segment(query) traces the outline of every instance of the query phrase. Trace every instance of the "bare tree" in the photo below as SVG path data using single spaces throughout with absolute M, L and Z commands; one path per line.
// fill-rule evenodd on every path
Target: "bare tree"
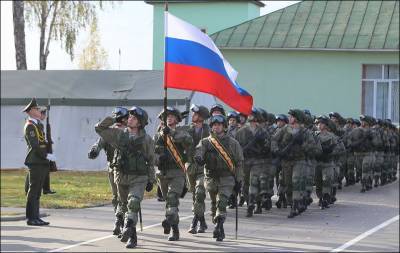
M 26 70 L 27 68 L 26 58 L 25 39 L 25 31 L 24 6 L 24 2 L 22 1 L 13 1 L 13 15 L 14 37 L 15 50 L 16 60 L 16 66 L 17 70 Z

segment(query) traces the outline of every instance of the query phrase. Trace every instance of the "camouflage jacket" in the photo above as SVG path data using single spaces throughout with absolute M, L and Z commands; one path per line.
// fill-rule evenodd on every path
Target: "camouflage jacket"
M 244 159 L 242 149 L 238 141 L 231 137 L 226 134 L 222 136 L 210 135 L 216 138 L 228 153 L 234 164 L 234 172 L 230 171 L 229 167 L 211 143 L 209 137 L 203 138 L 197 146 L 195 156 L 201 157 L 205 162 L 205 173 L 207 177 L 216 178 L 229 176 L 231 175 L 236 176 L 237 181 L 242 181 L 243 177 L 242 172 Z
M 270 148 L 271 142 L 271 138 L 267 131 L 263 128 L 259 126 L 253 131 L 249 125 L 246 125 L 238 130 L 236 134 L 236 139 L 241 146 L 243 150 L 243 154 L 245 158 L 256 158 L 261 159 L 266 158 L 271 156 Z
M 116 157 L 116 166 L 122 174 L 137 175 L 135 176 L 147 175 L 150 182 L 155 182 L 154 161 L 154 143 L 151 137 L 146 132 L 144 129 L 140 129 L 137 135 L 134 136 L 130 134 L 127 128 L 125 129 L 114 128 L 111 126 L 115 123 L 115 119 L 111 117 L 107 117 L 95 126 L 96 132 L 109 144 L 118 151 L 119 157 Z

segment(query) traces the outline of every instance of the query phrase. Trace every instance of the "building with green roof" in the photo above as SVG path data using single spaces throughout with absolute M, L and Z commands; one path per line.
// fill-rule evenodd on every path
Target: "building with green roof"
M 310 109 L 313 114 L 325 114 L 331 111 L 340 112 L 343 116 L 356 117 L 361 113 L 381 118 L 391 118 L 394 122 L 399 123 L 399 1 L 304 1 L 271 13 L 216 32 L 211 36 L 225 57 L 238 72 L 238 83 L 252 94 L 256 105 L 274 113 L 286 113 L 289 108 Z

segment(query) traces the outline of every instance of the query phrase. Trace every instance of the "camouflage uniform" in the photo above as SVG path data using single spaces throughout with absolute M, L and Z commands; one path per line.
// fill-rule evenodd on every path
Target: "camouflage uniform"
M 269 153 L 270 138 L 267 132 L 259 126 L 253 129 L 251 126 L 244 126 L 237 132 L 236 137 L 237 140 L 243 149 L 243 153 L 245 158 L 245 166 L 249 174 L 248 207 L 248 217 L 251 217 L 257 201 L 257 208 L 256 213 L 261 213 L 262 202 L 267 202 L 273 194 L 273 180 L 275 173 L 274 168 L 272 165 L 272 159 L 270 156 L 268 162 L 265 155 Z M 247 186 L 246 181 L 243 187 Z
M 216 138 L 229 154 L 233 161 L 234 165 L 234 171 L 232 172 L 211 143 L 210 138 L 203 138 L 198 145 L 196 149 L 196 160 L 200 161 L 204 161 L 205 165 L 205 182 L 206 188 L 210 196 L 212 202 L 216 207 L 215 213 L 213 220 L 216 224 L 214 232 L 214 237 L 219 241 L 223 240 L 225 236 L 224 234 L 223 225 L 227 215 L 226 208 L 228 204 L 228 199 L 236 182 L 240 182 L 243 180 L 242 173 L 243 156 L 241 147 L 237 141 L 231 137 L 225 134 L 218 136 L 212 133 L 212 137 Z
M 96 132 L 108 143 L 119 151 L 115 158 L 115 169 L 114 180 L 117 185 L 118 193 L 120 200 L 120 204 L 117 209 L 117 215 L 126 211 L 125 215 L 124 228 L 121 241 L 125 242 L 129 239 L 126 247 L 136 247 L 136 226 L 138 219 L 138 214 L 143 197 L 145 188 L 148 190 L 148 184 L 152 186 L 155 181 L 154 164 L 154 143 L 152 139 L 143 128 L 139 129 L 136 135 L 131 134 L 127 129 L 120 129 L 110 127 L 115 123 L 115 119 L 111 117 L 106 117 L 103 121 L 97 124 L 95 128 Z
M 194 217 L 189 232 L 194 234 L 198 232 L 199 233 L 204 233 L 207 228 L 204 217 L 206 192 L 204 185 L 204 166 L 200 166 L 193 162 L 193 157 L 189 158 L 190 164 L 187 168 L 187 180 L 189 187 L 189 191 L 192 192 L 192 200 L 193 198 L 192 210 Z M 200 129 L 196 129 L 193 125 L 189 127 L 188 133 L 193 139 L 192 151 L 191 154 L 194 154 L 194 150 L 200 141 L 200 140 L 209 136 L 210 132 L 209 126 L 204 123 Z M 198 220 L 200 223 L 200 227 L 196 230 Z
M 156 173 L 157 180 L 162 192 L 162 194 L 166 200 L 165 211 L 165 215 L 166 219 L 162 222 L 164 229 L 164 234 L 169 234 L 172 226 L 172 234 L 167 240 L 179 240 L 179 228 L 178 230 L 179 218 L 178 210 L 179 204 L 179 199 L 183 191 L 185 184 L 185 172 L 175 161 L 173 157 L 168 150 L 164 143 L 164 138 L 161 129 L 154 137 L 155 143 L 156 163 L 158 167 L 158 171 Z M 192 138 L 184 128 L 178 127 L 174 129 L 170 128 L 170 133 L 167 133 L 171 136 L 172 140 L 176 147 L 184 163 L 188 162 L 188 157 L 191 157 L 190 152 L 190 148 L 193 142 Z

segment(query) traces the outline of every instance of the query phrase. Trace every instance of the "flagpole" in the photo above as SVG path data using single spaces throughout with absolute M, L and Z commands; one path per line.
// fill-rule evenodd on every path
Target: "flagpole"
M 167 108 L 167 65 L 166 61 L 167 51 L 167 42 L 166 38 L 167 36 L 168 22 L 168 18 L 167 14 L 168 10 L 168 1 L 165 1 L 164 23 L 164 113 L 163 117 L 164 127 L 168 126 L 167 125 L 167 116 L 166 112 Z M 166 143 L 166 136 L 164 136 L 164 143 Z

